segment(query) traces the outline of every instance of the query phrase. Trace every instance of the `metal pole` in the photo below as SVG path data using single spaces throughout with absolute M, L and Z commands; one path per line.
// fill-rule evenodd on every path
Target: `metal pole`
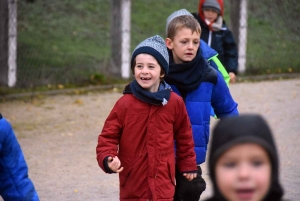
M 17 0 L 9 0 L 8 7 L 9 18 L 8 25 L 8 50 L 9 48 L 8 55 L 8 86 L 13 88 L 16 84 L 17 78 L 16 74 L 17 70 L 16 60 L 17 58 Z
M 121 38 L 122 42 L 121 49 L 122 49 L 121 56 L 121 72 L 122 78 L 129 78 L 130 76 L 130 32 L 131 24 L 130 20 L 131 12 L 131 0 L 122 0 L 121 7 L 121 32 L 122 36 Z
M 238 69 L 240 73 L 244 73 L 246 70 L 246 51 L 247 45 L 246 47 L 247 41 L 247 0 L 241 0 L 240 17 L 239 36 L 239 44 L 238 50 L 239 54 L 238 63 Z

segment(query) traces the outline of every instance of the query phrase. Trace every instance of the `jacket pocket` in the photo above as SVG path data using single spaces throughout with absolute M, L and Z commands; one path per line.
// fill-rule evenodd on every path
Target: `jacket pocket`
M 173 185 L 176 185 L 175 172 L 175 164 L 170 164 L 170 162 L 168 162 L 168 170 L 170 179 Z
M 124 186 L 126 182 L 130 176 L 131 173 L 133 169 L 133 166 L 129 167 L 131 168 L 126 168 L 127 169 L 125 172 L 125 169 L 121 172 L 119 174 L 120 182 L 120 186 Z

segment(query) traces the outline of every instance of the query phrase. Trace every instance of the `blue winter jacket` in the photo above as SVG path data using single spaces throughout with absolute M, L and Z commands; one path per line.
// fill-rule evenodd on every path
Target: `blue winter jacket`
M 38 201 L 39 198 L 32 182 L 28 176 L 28 168 L 25 160 L 20 146 L 9 122 L 4 118 L 3 119 L 0 113 L 0 194 L 2 198 L 6 201 Z
M 227 85 L 229 86 L 230 78 L 228 73 L 223 65 L 218 58 L 218 53 L 212 48 L 204 41 L 201 38 L 200 41 L 200 47 L 203 58 L 207 60 L 210 66 L 219 71 L 222 75 Z M 217 118 L 218 118 L 215 114 L 213 108 L 211 108 L 211 116 Z
M 212 48 L 204 41 L 201 38 L 200 40 L 200 47 L 202 56 L 204 57 L 213 68 L 219 71 L 222 75 L 224 79 L 227 84 L 228 86 L 229 84 L 230 78 L 228 73 L 225 68 L 221 62 L 218 58 L 218 53 Z
M 210 124 L 211 106 L 214 110 L 216 115 L 220 118 L 231 115 L 238 115 L 237 104 L 233 99 L 231 95 L 228 87 L 222 75 L 219 71 L 215 69 L 210 66 L 208 66 L 211 70 L 205 75 L 201 83 L 197 89 L 190 91 L 183 95 L 181 94 L 180 90 L 176 87 L 176 83 L 169 83 L 173 91 L 179 95 L 183 97 L 190 120 L 192 126 L 193 136 L 195 147 L 197 165 L 205 162 L 207 147 L 209 140 L 210 128 Z M 210 53 L 203 49 L 201 53 L 203 58 L 206 59 Z M 201 50 L 201 44 L 200 47 Z

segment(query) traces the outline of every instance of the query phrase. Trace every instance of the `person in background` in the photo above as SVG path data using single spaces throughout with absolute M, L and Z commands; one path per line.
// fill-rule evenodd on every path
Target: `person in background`
M 227 117 L 219 121 L 213 129 L 212 136 L 208 158 L 208 166 L 214 191 L 212 196 L 206 201 L 234 201 L 238 200 L 257 201 L 280 201 L 283 195 L 283 190 L 279 181 L 279 160 L 275 143 L 270 129 L 268 124 L 262 116 L 258 114 L 241 114 L 240 116 L 234 117 Z
M 117 101 L 106 120 L 101 133 L 98 138 L 98 144 L 96 148 L 97 160 L 99 165 L 105 173 L 119 173 L 120 191 L 120 200 L 123 201 L 129 200 L 134 201 L 147 200 L 160 201 L 158 200 L 173 201 L 175 186 L 175 162 L 182 177 L 188 182 L 196 177 L 197 170 L 195 153 L 191 127 L 187 112 L 182 98 L 172 91 L 170 86 L 164 81 L 164 77 L 168 74 L 169 68 L 169 58 L 164 39 L 157 35 L 145 40 L 138 45 L 133 52 L 131 60 L 131 69 L 135 78 L 130 84 L 126 86 L 123 92 L 124 95 Z M 176 142 L 176 151 L 174 148 L 174 139 Z
M 202 29 L 201 39 L 208 43 L 208 45 L 214 49 L 218 52 L 218 57 L 222 63 L 225 67 L 230 77 L 230 82 L 232 83 L 236 81 L 236 76 L 238 72 L 238 55 L 237 46 L 232 34 L 232 33 L 227 26 L 224 20 L 224 7 L 223 0 L 200 0 L 198 7 L 198 13 L 192 13 L 199 23 Z
M 39 201 L 39 198 L 33 183 L 28 175 L 28 167 L 24 157 L 23 153 L 10 123 L 0 114 L 0 196 L 6 201 Z
M 202 55 L 201 47 L 199 47 L 200 43 L 201 28 L 197 20 L 192 16 L 182 14 L 182 9 L 172 13 L 166 20 L 167 34 L 165 41 L 168 48 L 170 66 L 168 74 L 165 79 L 168 84 L 172 87 L 172 90 L 182 97 L 185 103 L 186 107 L 192 127 L 198 170 L 197 177 L 190 182 L 186 181 L 177 170 L 176 178 L 175 201 L 198 201 L 202 192 L 206 189 L 206 184 L 202 176 L 202 171 L 200 165 L 205 162 L 207 147 L 209 140 L 210 121 L 211 107 L 213 107 L 214 111 L 218 118 L 221 118 L 232 115 L 238 115 L 237 104 L 232 97 L 229 89 L 221 73 L 217 70 L 209 65 L 207 61 Z

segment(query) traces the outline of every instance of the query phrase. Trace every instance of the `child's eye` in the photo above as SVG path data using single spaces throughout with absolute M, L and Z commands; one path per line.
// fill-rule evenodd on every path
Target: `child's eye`
M 236 164 L 235 162 L 225 162 L 223 165 L 224 167 L 229 168 L 233 168 L 237 165 Z
M 186 44 L 188 42 L 184 41 L 181 41 L 182 44 Z
M 199 44 L 199 41 L 194 41 L 195 46 L 196 45 Z
M 260 160 L 254 160 L 256 161 L 252 161 L 251 163 L 254 167 L 258 167 L 264 164 L 264 162 Z
M 151 69 L 155 68 L 155 66 L 150 65 L 149 68 Z
M 136 68 L 142 68 L 144 66 L 140 65 L 136 65 Z

